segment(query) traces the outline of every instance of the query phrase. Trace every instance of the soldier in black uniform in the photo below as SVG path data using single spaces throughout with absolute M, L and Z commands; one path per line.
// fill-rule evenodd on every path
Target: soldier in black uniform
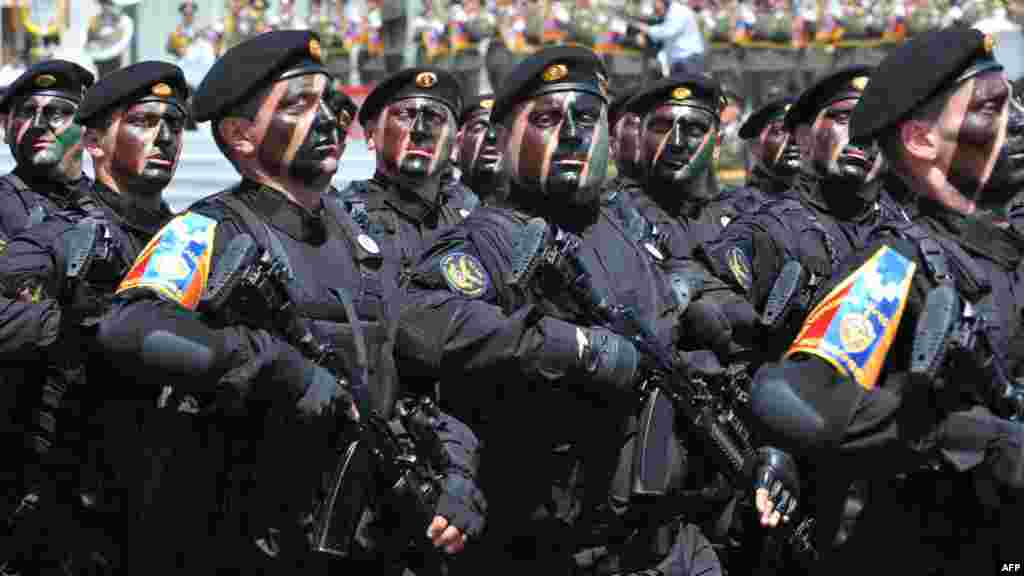
M 445 194 L 445 178 L 451 178 L 450 162 L 463 101 L 459 84 L 449 72 L 433 68 L 411 68 L 395 74 L 377 86 L 363 103 L 358 117 L 376 154 L 376 172 L 371 180 L 354 182 L 340 194 L 343 204 L 368 235 L 396 248 L 396 253 L 386 255 L 384 264 L 388 274 L 398 278 L 414 266 L 420 254 L 440 232 L 463 219 L 459 206 L 448 203 Z
M 482 203 L 492 203 L 501 199 L 504 182 L 502 175 L 502 152 L 497 145 L 499 128 L 490 121 L 490 114 L 494 104 L 494 94 L 482 94 L 467 99 L 460 120 L 460 129 L 457 141 L 460 176 L 461 183 L 477 195 Z
M 1014 85 L 1014 97 L 1010 103 L 1005 150 L 1002 169 L 997 165 L 989 186 L 1001 189 L 1014 194 L 1007 208 L 1007 215 L 1011 223 L 1020 234 L 1024 235 L 1024 224 L 1021 220 L 1024 215 L 1024 78 Z
M 609 149 L 616 168 L 616 175 L 606 183 L 602 201 L 624 225 L 630 236 L 642 244 L 654 241 L 656 232 L 641 212 L 641 208 L 650 202 L 643 195 L 642 175 L 640 151 L 640 118 L 634 113 L 627 110 L 626 105 L 631 97 L 638 91 L 634 89 L 618 94 L 609 105 Z
M 49 60 L 32 66 L 7 87 L 0 99 L 0 115 L 4 120 L 4 135 L 16 164 L 14 171 L 0 177 L 0 248 L 16 234 L 42 221 L 45 216 L 73 205 L 74 199 L 90 186 L 91 182 L 82 171 L 81 127 L 73 120 L 85 89 L 92 85 L 93 77 L 88 71 L 73 63 L 61 60 Z M 16 392 L 23 387 L 23 374 L 17 371 L 4 371 L 0 376 L 3 382 L 0 403 L 4 416 L 0 417 L 0 446 L 14 454 L 20 450 L 23 429 L 13 420 L 13 406 L 18 403 Z M 7 516 L 18 495 L 20 458 L 9 458 L 0 465 L 0 515 Z M 9 328 L 20 332 L 35 323 L 31 316 L 19 316 L 26 321 Z M 8 318 L 19 318 L 16 313 Z
M 992 58 L 992 39 L 966 26 L 926 32 L 890 53 L 879 66 L 850 119 L 850 135 L 856 141 L 878 140 L 890 168 L 882 182 L 895 198 L 917 200 L 904 205 L 913 222 L 893 222 L 880 230 L 878 240 L 854 253 L 840 271 L 819 293 L 823 295 L 781 363 L 765 366 L 758 374 L 751 394 L 754 413 L 784 441 L 815 458 L 816 468 L 842 478 L 891 478 L 935 459 L 954 471 L 972 470 L 973 480 L 990 482 L 1006 504 L 1019 501 L 1024 482 L 1024 426 L 1005 417 L 1021 413 L 1021 390 L 1004 378 L 1019 373 L 1019 342 L 1024 301 L 1019 278 L 1024 242 L 1018 234 L 997 225 L 988 210 L 1007 201 L 985 188 L 1004 143 L 1010 90 L 1000 64 Z M 975 529 L 969 542 L 957 537 L 957 559 L 939 549 L 932 565 L 919 562 L 913 566 L 949 573 L 996 571 L 993 562 L 1019 553 L 1019 541 L 997 550 L 987 548 L 986 536 Z M 912 516 L 909 530 L 859 531 L 853 535 L 882 535 L 836 559 L 845 572 L 867 569 L 875 558 L 897 553 L 906 558 L 914 546 L 922 545 L 920 518 Z M 1019 508 L 996 504 L 997 516 L 985 523 L 1011 541 L 1019 531 Z M 948 324 L 941 319 L 949 318 L 977 338 L 963 341 L 964 354 L 947 353 L 946 341 Z M 941 515 L 962 514 L 975 500 L 958 497 L 943 499 Z M 979 541 L 986 545 L 977 555 L 966 554 L 965 547 Z
M 17 518 L 16 563 L 30 561 L 37 564 L 19 568 L 44 572 L 58 569 L 62 554 L 71 553 L 76 570 L 89 570 L 84 563 L 104 561 L 116 565 L 117 549 L 99 545 L 91 537 L 116 528 L 116 521 L 107 525 L 88 474 L 79 474 L 79 467 L 91 469 L 96 462 L 88 461 L 86 416 L 97 406 L 85 404 L 92 393 L 89 386 L 101 386 L 117 374 L 95 355 L 94 329 L 122 276 L 151 237 L 173 216 L 161 193 L 173 177 L 182 148 L 188 90 L 182 71 L 175 65 L 153 61 L 135 64 L 108 75 L 88 91 L 77 113 L 76 122 L 86 128 L 82 143 L 93 159 L 96 180 L 90 194 L 78 197 L 74 208 L 60 212 L 13 238 L 0 261 L 0 278 L 4 292 L 4 330 L 0 337 L 0 348 L 25 376 L 17 412 L 25 417 L 26 439 L 33 458 L 26 460 L 23 494 L 40 511 Z M 52 533 L 39 541 L 32 541 L 31 526 L 42 524 Z M 34 559 L 26 543 L 48 553 Z M 82 534 L 64 532 L 72 525 L 90 529 Z
M 82 128 L 73 119 L 85 91 L 94 83 L 92 74 L 76 64 L 62 60 L 47 60 L 30 67 L 8 87 L 0 103 L 0 114 L 6 115 L 5 138 L 17 165 L 14 171 L 0 178 L 0 240 L 6 241 L 33 223 L 39 223 L 44 216 L 73 205 L 74 198 L 92 184 L 82 171 Z
M 762 209 L 735 222 L 706 250 L 718 275 L 740 288 L 757 310 L 763 310 L 768 295 L 786 263 L 795 259 L 804 267 L 811 288 L 829 277 L 847 256 L 867 245 L 870 234 L 881 224 L 899 217 L 896 209 L 884 209 L 892 205 L 874 177 L 880 159 L 876 146 L 851 143 L 848 134 L 849 115 L 869 79 L 871 69 L 866 67 L 851 67 L 829 75 L 803 93 L 786 115 L 785 123 L 801 140 L 801 150 L 804 155 L 804 171 L 795 178 L 793 191 L 766 204 Z M 767 356 L 775 358 L 783 351 L 776 348 L 766 350 Z M 796 322 L 800 322 L 806 310 L 794 311 Z
M 399 326 L 398 350 L 405 363 L 428 379 L 442 378 L 442 400 L 473 425 L 487 445 L 482 479 L 494 519 L 470 571 L 500 564 L 507 571 L 564 574 L 575 569 L 571 557 L 577 550 L 608 543 L 600 526 L 622 526 L 607 507 L 608 489 L 618 454 L 608 448 L 621 445 L 627 421 L 637 405 L 632 394 L 639 367 L 637 353 L 631 343 L 588 318 L 559 279 L 540 271 L 530 287 L 512 280 L 514 262 L 522 259 L 516 248 L 530 218 L 541 217 L 549 225 L 582 238 L 579 254 L 592 273 L 592 282 L 615 303 L 631 306 L 665 339 L 672 338 L 677 310 L 653 264 L 600 204 L 600 193 L 608 160 L 607 91 L 604 68 L 594 53 L 582 47 L 547 47 L 527 59 L 506 78 L 491 113 L 491 120 L 500 126 L 509 193 L 501 206 L 483 206 L 432 244 L 412 274 Z M 693 526 L 680 529 L 674 548 L 654 573 L 675 575 L 721 573 L 714 551 Z M 587 481 L 570 506 L 552 504 L 552 482 L 565 490 L 576 461 L 582 461 Z M 644 568 L 658 562 L 643 557 L 622 569 Z
M 336 465 L 334 429 L 338 418 L 388 418 L 391 409 L 368 392 L 394 386 L 395 375 L 387 348 L 388 305 L 395 291 L 394 278 L 381 273 L 381 250 L 336 203 L 322 199 L 339 162 L 337 120 L 323 98 L 331 78 L 323 64 L 319 39 L 308 31 L 279 31 L 260 35 L 229 50 L 205 77 L 193 101 L 197 121 L 212 121 L 215 141 L 243 178 L 237 186 L 201 201 L 166 225 L 143 250 L 119 286 L 114 306 L 99 327 L 98 339 L 109 361 L 118 366 L 123 377 L 105 387 L 109 416 L 103 420 L 104 469 L 118 473 L 115 489 L 126 539 L 121 542 L 129 571 L 155 567 L 206 573 L 235 569 L 277 573 L 327 569 L 324 555 L 313 554 L 305 535 L 322 473 Z M 430 539 L 453 554 L 482 528 L 482 500 L 473 483 L 475 439 L 460 423 L 443 415 L 433 422 L 447 457 Z M 337 375 L 302 353 L 298 330 L 336 346 L 346 366 Z M 266 254 L 276 266 L 248 279 L 266 289 L 255 293 L 236 283 L 240 270 L 249 270 L 259 254 Z M 260 295 L 280 293 L 293 306 L 271 310 Z M 300 315 L 288 328 L 272 323 L 289 309 Z M 419 539 L 427 530 L 428 518 L 408 517 Z M 384 567 L 397 558 L 381 557 Z M 349 392 L 341 378 L 354 382 Z
M 342 82 L 336 78 L 332 84 L 328 97 L 324 99 L 337 119 L 339 156 L 343 156 L 346 146 L 348 133 L 352 123 L 356 118 L 359 107 L 344 90 Z
M 784 120 L 786 114 L 794 103 L 794 99 L 784 98 L 767 104 L 750 116 L 739 130 L 739 137 L 747 142 L 748 151 L 752 157 L 753 165 L 747 178 L 746 187 L 757 190 L 763 203 L 766 199 L 779 197 L 790 191 L 793 179 L 801 171 L 801 155 L 799 146 L 793 133 L 787 129 Z

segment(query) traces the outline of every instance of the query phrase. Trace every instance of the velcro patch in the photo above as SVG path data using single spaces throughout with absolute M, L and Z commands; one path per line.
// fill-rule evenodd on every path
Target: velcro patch
M 490 286 L 490 280 L 489 275 L 476 257 L 464 252 L 453 252 L 444 256 L 440 262 L 441 273 L 449 287 L 455 292 L 470 298 L 478 298 L 484 295 Z
M 786 353 L 786 357 L 799 353 L 811 354 L 827 361 L 844 375 L 852 378 L 865 389 L 872 389 L 876 384 L 889 349 L 896 334 L 906 303 L 917 264 L 884 245 L 860 267 L 837 286 L 810 313 L 794 343 Z
M 210 271 L 215 231 L 217 222 L 203 215 L 189 212 L 172 220 L 147 244 L 118 288 L 117 293 L 136 288 L 146 288 L 156 292 L 166 299 L 172 300 L 191 310 L 195 309 L 205 288 Z

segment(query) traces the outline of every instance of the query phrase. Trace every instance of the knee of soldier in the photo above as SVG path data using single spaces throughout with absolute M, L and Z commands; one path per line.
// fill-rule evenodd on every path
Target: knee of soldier
M 829 430 L 835 428 L 818 407 L 804 398 L 794 380 L 797 375 L 792 364 L 784 362 L 776 364 L 766 364 L 755 374 L 751 389 L 751 410 L 756 419 L 770 434 L 779 436 L 783 444 L 795 445 L 801 448 L 816 448 L 823 447 L 831 441 Z

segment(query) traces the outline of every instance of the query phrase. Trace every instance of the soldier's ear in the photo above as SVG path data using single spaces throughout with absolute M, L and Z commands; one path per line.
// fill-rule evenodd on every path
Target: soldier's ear
M 908 120 L 899 127 L 899 132 L 902 145 L 906 155 L 910 158 L 922 161 L 933 161 L 937 159 L 939 154 L 939 139 L 935 124 L 920 120 Z

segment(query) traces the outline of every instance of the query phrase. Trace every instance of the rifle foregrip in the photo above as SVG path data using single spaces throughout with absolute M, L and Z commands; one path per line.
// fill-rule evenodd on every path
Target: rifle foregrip
M 933 383 L 939 370 L 945 362 L 949 339 L 955 329 L 961 314 L 959 297 L 952 286 L 944 284 L 932 289 L 927 296 L 925 306 L 915 329 L 910 370 L 912 376 Z
M 767 298 L 764 311 L 762 315 L 761 324 L 765 327 L 771 329 L 778 329 L 780 323 L 785 319 L 804 286 L 806 282 L 806 274 L 802 265 L 797 260 L 793 260 L 784 265 Z
M 93 255 L 93 251 L 98 233 L 99 224 L 95 220 L 78 223 L 67 235 L 68 256 L 66 266 L 66 275 L 69 279 L 83 277 L 87 271 Z
M 710 412 L 706 412 L 703 419 L 703 427 L 707 434 L 708 439 L 713 448 L 717 450 L 720 456 L 730 467 L 730 474 L 733 478 L 745 476 L 749 474 L 748 466 L 752 463 L 753 455 L 749 450 L 745 450 L 734 441 L 724 425 L 715 418 Z
M 533 218 L 528 221 L 514 245 L 512 260 L 512 270 L 509 280 L 510 284 L 522 287 L 529 281 L 540 262 L 549 239 L 549 228 L 545 221 L 539 218 Z

